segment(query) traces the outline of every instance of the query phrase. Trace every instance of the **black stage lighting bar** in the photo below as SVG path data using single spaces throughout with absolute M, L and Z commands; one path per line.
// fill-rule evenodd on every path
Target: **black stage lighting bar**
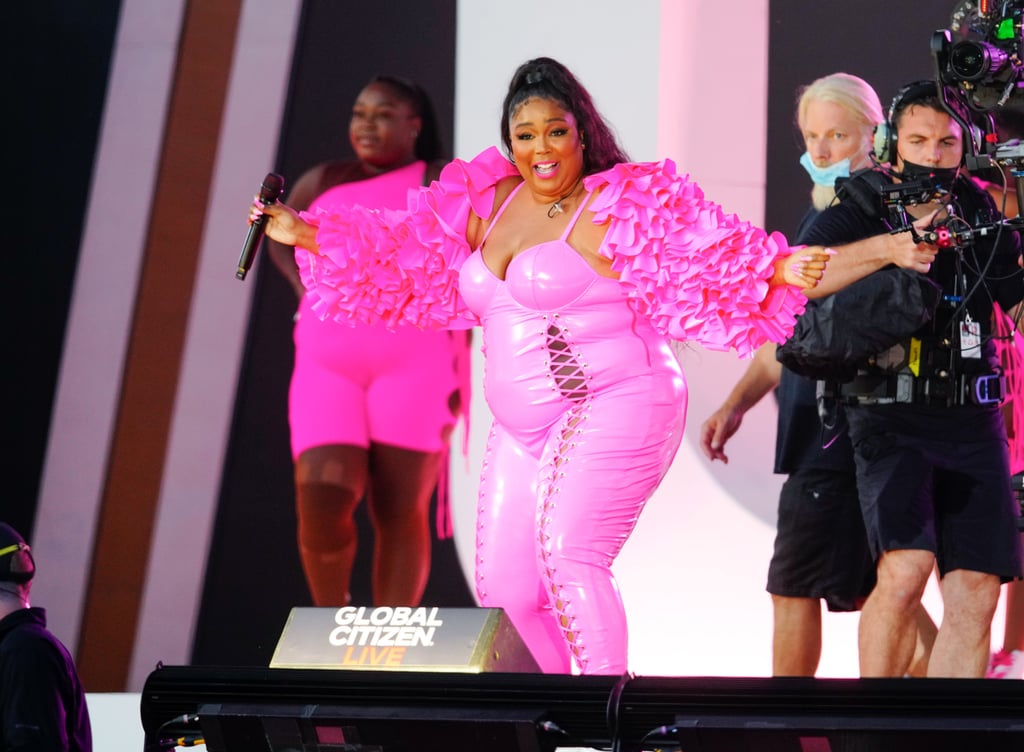
M 1024 749 L 1024 682 L 989 680 L 566 676 L 516 673 L 446 673 L 228 667 L 161 666 L 148 676 L 140 707 L 148 752 L 161 749 L 160 739 L 176 735 L 174 723 L 186 718 L 185 726 L 225 735 L 213 752 L 237 752 L 229 738 L 232 728 L 249 728 L 263 716 L 259 745 L 254 747 L 253 732 L 248 730 L 244 749 L 373 752 L 463 748 L 464 739 L 445 746 L 439 738 L 454 724 L 504 723 L 502 734 L 519 739 L 518 745 L 489 749 L 548 750 L 558 747 L 588 747 L 618 751 L 669 749 L 705 752 L 818 749 L 827 751 L 908 749 L 994 751 Z M 370 728 L 383 717 L 394 731 L 384 744 L 366 737 L 360 745 L 339 741 L 275 743 L 268 728 L 328 727 L 333 717 L 337 728 Z M 532 728 L 536 738 L 526 742 L 523 728 Z M 424 746 L 427 737 L 441 746 Z

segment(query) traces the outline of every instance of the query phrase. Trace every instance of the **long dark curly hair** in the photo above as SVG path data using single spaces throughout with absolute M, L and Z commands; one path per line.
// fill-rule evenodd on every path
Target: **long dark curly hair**
M 619 144 L 611 127 L 597 110 L 589 93 L 571 72 L 560 62 L 548 57 L 539 57 L 521 64 L 512 77 L 503 105 L 501 124 L 501 141 L 508 155 L 513 154 L 509 129 L 510 122 L 515 113 L 524 102 L 532 98 L 538 98 L 557 102 L 560 107 L 573 115 L 584 138 L 586 147 L 583 153 L 585 176 L 601 171 L 630 160 Z

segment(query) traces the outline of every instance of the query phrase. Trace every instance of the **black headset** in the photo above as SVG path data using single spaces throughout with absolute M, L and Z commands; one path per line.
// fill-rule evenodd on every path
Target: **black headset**
M 933 97 L 941 98 L 936 81 L 928 79 L 916 81 L 905 85 L 898 90 L 889 107 L 885 121 L 874 128 L 873 153 L 878 162 L 895 164 L 897 152 L 897 131 L 895 120 L 898 114 L 911 104 Z M 968 142 L 970 138 L 977 144 L 979 140 L 980 129 L 968 121 L 966 129 L 961 121 L 963 133 L 963 156 L 969 155 L 973 151 Z

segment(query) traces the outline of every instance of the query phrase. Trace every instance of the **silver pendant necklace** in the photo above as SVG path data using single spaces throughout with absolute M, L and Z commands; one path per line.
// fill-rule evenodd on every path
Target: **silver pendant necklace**
M 561 204 L 574 193 L 581 182 L 583 175 L 581 174 L 577 179 L 570 190 L 553 203 L 547 212 L 548 218 L 553 218 L 559 214 L 563 213 L 564 209 Z

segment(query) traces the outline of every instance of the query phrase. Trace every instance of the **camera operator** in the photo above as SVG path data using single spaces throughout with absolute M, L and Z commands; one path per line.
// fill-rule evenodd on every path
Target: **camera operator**
M 941 102 L 935 82 L 917 82 L 901 88 L 888 112 L 886 153 L 894 172 L 866 171 L 854 175 L 840 192 L 841 202 L 823 213 L 804 239 L 810 244 L 841 244 L 866 239 L 871 241 L 840 248 L 815 295 L 833 292 L 883 267 L 884 249 L 902 254 L 904 268 L 914 269 L 941 287 L 941 298 L 929 321 L 892 347 L 859 363 L 856 377 L 841 389 L 857 466 L 857 480 L 864 520 L 877 569 L 877 584 L 863 607 L 859 631 L 861 676 L 904 676 L 911 659 L 915 637 L 915 612 L 931 572 L 937 563 L 945 611 L 929 664 L 928 676 L 983 677 L 991 643 L 990 627 L 1002 583 L 1022 575 L 1022 556 L 1009 470 L 1005 428 L 1000 410 L 1002 383 L 996 362 L 990 324 L 993 300 L 1012 313 L 1024 297 L 1017 233 L 1008 231 L 980 232 L 999 216 L 991 197 L 961 172 L 965 135 Z M 884 206 L 885 185 L 905 188 L 932 179 L 944 188 L 942 203 L 901 203 L 900 212 L 914 227 L 894 234 L 892 215 Z M 907 312 L 893 308 L 896 297 L 880 296 L 871 302 L 879 323 Z M 911 284 L 920 285 L 919 275 L 903 275 Z M 968 241 L 948 243 L 950 236 Z
M 822 649 L 822 603 L 831 612 L 857 611 L 875 584 L 875 570 L 864 532 L 858 500 L 852 447 L 845 432 L 823 431 L 818 416 L 814 380 L 800 376 L 777 362 L 775 342 L 760 347 L 749 367 L 720 406 L 700 427 L 700 447 L 709 460 L 729 461 L 724 447 L 739 428 L 746 412 L 774 388 L 778 402 L 775 472 L 788 475 L 779 496 L 775 544 L 766 582 L 773 606 L 772 675 L 813 676 L 817 672 Z M 812 179 L 811 205 L 796 236 L 798 243 L 819 214 L 835 202 L 835 180 L 871 165 L 872 133 L 885 116 L 877 94 L 865 80 L 842 72 L 820 77 L 801 90 L 797 105 L 796 119 L 806 150 L 800 160 Z M 936 628 L 924 607 L 919 605 L 919 646 L 909 674 L 924 676 Z

